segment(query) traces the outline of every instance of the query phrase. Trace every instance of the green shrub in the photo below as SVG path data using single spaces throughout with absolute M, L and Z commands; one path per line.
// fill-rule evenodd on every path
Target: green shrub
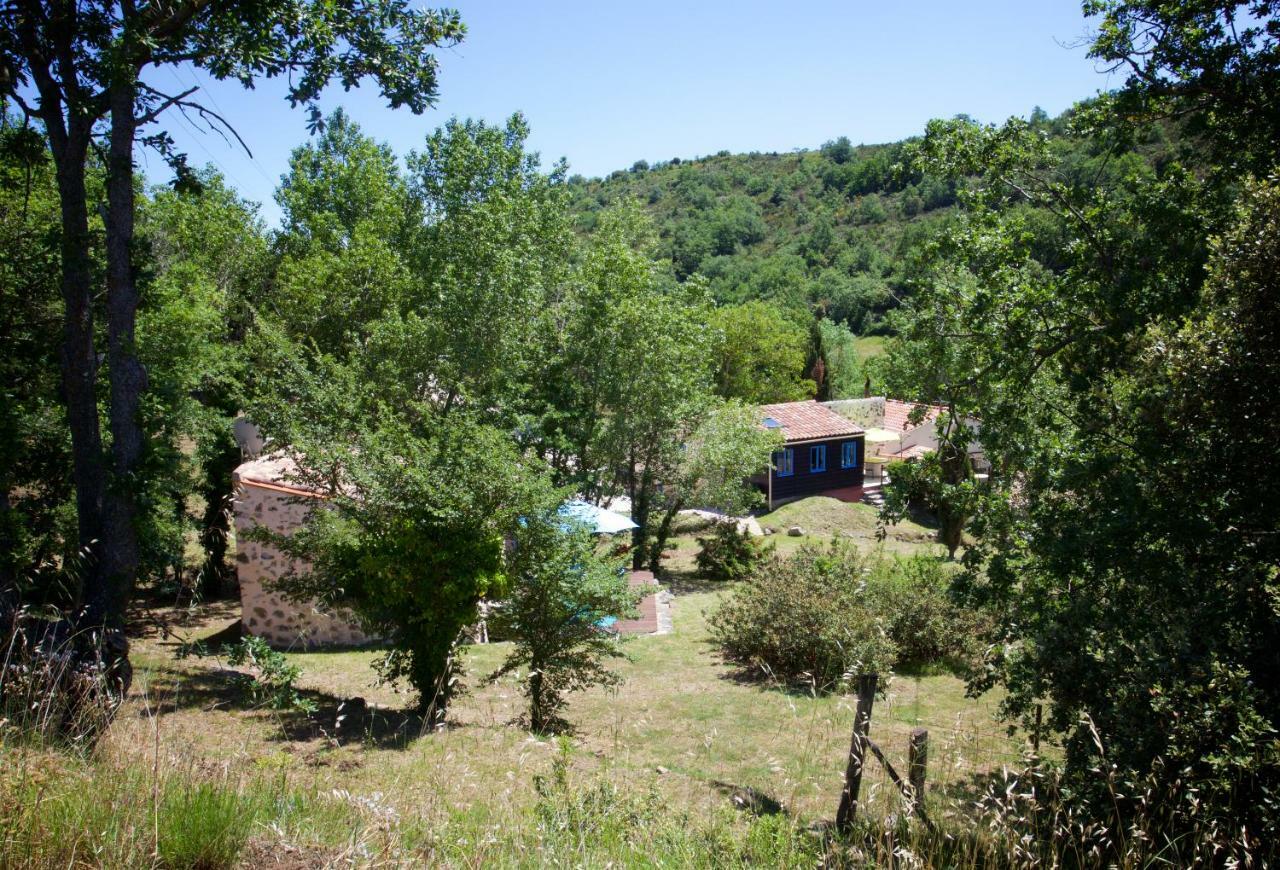
M 887 672 L 897 653 L 878 600 L 868 592 L 866 577 L 870 567 L 851 545 L 833 542 L 826 548 L 808 544 L 786 559 L 773 555 L 766 559 L 749 578 L 710 618 L 712 636 L 727 658 L 753 672 L 792 684 L 806 684 L 818 691 L 837 690 L 856 674 Z
M 874 568 L 869 579 L 870 592 L 884 616 L 886 629 L 897 647 L 899 664 L 923 665 L 934 664 L 958 665 L 973 659 L 986 632 L 986 620 L 977 612 L 957 605 L 949 595 L 952 567 L 929 555 L 881 560 Z
M 299 692 L 295 684 L 301 673 L 300 668 L 290 662 L 284 653 L 273 649 L 263 638 L 248 635 L 236 643 L 223 649 L 227 664 L 233 667 L 247 666 L 253 673 L 239 675 L 240 688 L 248 694 L 255 706 L 264 706 L 277 710 L 292 710 L 304 713 L 314 713 L 317 708 L 315 701 Z M 180 645 L 176 654 L 179 659 L 192 655 L 205 657 L 215 654 L 203 642 Z
M 744 528 L 740 528 L 736 522 L 715 522 L 708 535 L 696 538 L 701 548 L 695 558 L 699 573 L 706 578 L 716 580 L 738 580 L 747 576 L 758 567 L 767 554 L 764 546 Z

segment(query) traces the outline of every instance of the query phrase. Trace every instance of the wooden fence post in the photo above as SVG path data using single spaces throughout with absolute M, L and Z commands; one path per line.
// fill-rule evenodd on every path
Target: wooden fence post
M 914 813 L 923 817 L 928 750 L 928 731 L 923 728 L 914 728 L 910 736 L 908 763 L 908 778 L 911 789 L 911 801 Z
M 877 674 L 858 676 L 855 718 L 844 784 L 836 817 L 836 828 L 843 832 L 851 828 L 856 811 L 866 751 L 866 743 L 878 679 Z
M 1040 754 L 1040 739 L 1042 724 L 1043 704 L 1037 703 L 1035 709 L 1035 720 L 1034 729 L 1032 735 L 1032 746 L 1035 763 L 1038 767 Z

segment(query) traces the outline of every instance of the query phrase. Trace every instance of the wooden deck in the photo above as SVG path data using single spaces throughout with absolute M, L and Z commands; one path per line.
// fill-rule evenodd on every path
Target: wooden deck
M 653 573 L 649 571 L 631 571 L 629 578 L 629 584 L 632 589 L 653 587 L 653 592 L 642 598 L 638 605 L 639 618 L 629 620 L 619 620 L 613 628 L 620 634 L 650 634 L 658 632 L 660 628 L 658 613 L 659 605 L 658 583 Z

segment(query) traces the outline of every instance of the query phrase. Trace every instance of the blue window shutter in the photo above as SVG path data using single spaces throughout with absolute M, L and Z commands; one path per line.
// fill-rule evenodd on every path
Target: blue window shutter
M 858 457 L 857 455 L 858 441 L 847 441 L 842 444 L 842 468 L 856 468 L 858 464 Z

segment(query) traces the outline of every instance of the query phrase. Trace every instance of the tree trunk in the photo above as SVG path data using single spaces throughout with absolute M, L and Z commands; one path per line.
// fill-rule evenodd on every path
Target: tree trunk
M 955 440 L 963 436 L 963 430 L 958 428 L 953 405 L 949 413 L 947 429 L 939 444 L 939 458 L 944 492 L 967 481 L 972 473 L 967 451 L 967 443 L 957 447 Z M 939 539 L 948 549 L 949 559 L 954 560 L 956 551 L 963 541 L 963 531 L 969 517 L 967 504 L 957 504 L 944 499 L 938 512 L 939 528 Z
M 82 600 L 88 609 L 87 618 L 92 620 L 102 584 L 101 550 L 103 546 L 102 512 L 106 475 L 96 397 L 97 360 L 94 345 L 94 323 L 91 292 L 92 278 L 85 171 L 89 127 L 72 119 L 65 139 L 53 145 L 61 220 L 61 289 L 64 307 L 62 345 L 60 349 L 63 395 L 71 437 L 72 475 L 76 492 L 78 563 L 70 569 L 79 574 Z
M 535 669 L 530 672 L 529 680 L 530 710 L 530 730 L 535 733 L 542 733 L 546 725 L 546 719 L 544 707 L 543 688 L 543 675 L 540 670 Z
M 669 537 L 675 516 L 682 509 L 684 502 L 682 498 L 677 498 L 665 511 L 650 552 L 649 563 L 649 568 L 656 576 L 660 569 L 660 562 L 667 541 Z
M 136 127 L 134 112 L 135 85 L 131 77 L 112 85 L 110 93 L 110 132 L 107 187 L 108 209 L 106 225 L 108 360 L 110 376 L 109 421 L 112 438 L 111 461 L 112 478 L 104 499 L 103 526 L 109 545 L 103 549 L 104 594 L 103 609 L 105 623 L 122 628 L 129 595 L 135 582 L 139 558 L 137 526 L 137 474 L 145 440 L 139 416 L 140 400 L 148 382 L 145 369 L 136 355 L 135 332 L 138 292 L 133 265 L 135 213 L 133 150 Z
M 650 508 L 649 504 L 650 498 L 648 479 L 649 472 L 646 465 L 638 485 L 632 485 L 632 520 L 638 525 L 633 531 L 632 566 L 633 570 L 643 570 L 647 554 L 648 529 Z M 634 462 L 631 479 L 635 479 Z
M 202 494 L 206 502 L 200 534 L 200 540 L 205 557 L 201 573 L 201 594 L 206 600 L 220 596 L 232 574 L 226 558 L 230 533 L 231 513 L 230 505 L 233 494 L 233 473 L 241 458 L 238 446 L 231 434 L 226 418 L 219 417 L 215 428 L 205 435 L 209 442 L 202 463 L 203 481 Z

